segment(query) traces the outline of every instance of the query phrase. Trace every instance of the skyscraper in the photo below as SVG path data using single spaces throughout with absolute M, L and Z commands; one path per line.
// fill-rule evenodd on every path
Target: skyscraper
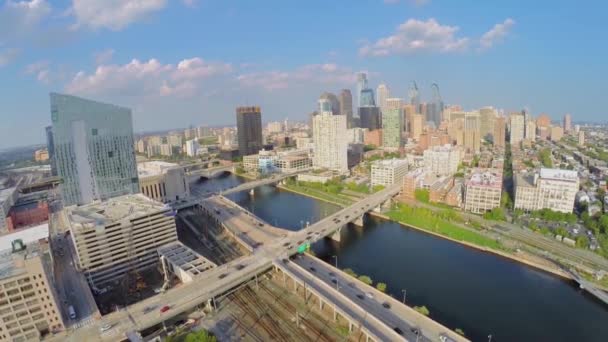
M 388 86 L 383 83 L 382 83 L 377 87 L 376 91 L 377 99 L 377 104 L 380 108 L 382 112 L 385 108 L 387 104 L 386 102 L 387 100 L 390 96 L 390 94 Z
M 362 107 L 361 96 L 362 89 L 363 90 L 368 88 L 367 74 L 365 72 L 361 72 L 357 74 L 357 107 Z
M 239 152 L 241 156 L 249 155 L 258 153 L 263 148 L 262 135 L 262 129 L 261 110 L 259 106 L 251 106 L 247 107 L 237 107 L 236 111 L 237 121 L 237 128 Z
M 339 115 L 341 114 L 340 103 L 337 96 L 334 94 L 330 92 L 325 92 L 321 94 L 320 99 L 325 99 L 329 101 L 331 105 L 331 111 L 333 115 Z
M 399 98 L 388 98 L 386 101 L 386 106 L 382 111 L 383 146 L 385 148 L 397 149 L 401 147 L 401 135 L 403 123 L 402 100 Z
M 378 129 L 382 127 L 381 120 L 380 111 L 378 107 L 359 107 L 359 112 L 360 128 L 366 128 L 371 131 Z
M 361 103 L 360 107 L 375 107 L 376 103 L 374 99 L 374 94 L 372 89 L 366 88 L 361 91 L 361 97 L 360 99 Z
M 431 89 L 433 94 L 432 102 L 428 104 L 426 110 L 427 120 L 435 123 L 435 127 L 439 127 L 442 120 L 442 116 L 444 105 L 440 93 L 438 86 L 435 82 L 431 85 Z
M 410 87 L 408 92 L 408 96 L 410 101 L 410 104 L 414 106 L 414 109 L 416 113 L 421 113 L 420 110 L 420 100 L 419 91 L 417 85 L 415 81 L 412 81 L 412 85 Z
M 52 126 L 47 126 L 45 129 L 47 145 L 47 149 L 51 168 L 51 175 L 53 176 L 57 176 L 56 162 L 55 161 L 54 142 L 52 128 Z
M 348 147 L 346 129 L 346 116 L 340 115 L 334 115 L 329 111 L 323 111 L 313 117 L 313 134 L 314 152 L 313 165 L 318 168 L 325 168 L 342 172 L 348 171 L 347 159 Z
M 53 147 L 58 177 L 62 178 L 61 194 L 65 205 L 86 204 L 96 200 L 104 200 L 121 195 L 139 193 L 139 186 L 134 147 L 131 109 L 84 99 L 73 96 L 50 93 Z
M 524 139 L 525 135 L 525 118 L 524 114 L 520 113 L 512 113 L 510 116 L 510 143 L 513 145 L 520 143 Z
M 563 120 L 563 129 L 565 133 L 570 133 L 572 129 L 571 115 L 568 113 L 564 115 Z
M 347 120 L 347 127 L 350 128 L 354 127 L 353 122 L 353 102 L 351 92 L 349 89 L 342 89 L 339 99 L 340 109 L 340 114 L 346 116 Z
M 473 153 L 479 153 L 481 144 L 480 142 L 481 138 L 480 133 L 480 119 L 479 112 L 470 112 L 466 113 L 464 123 L 464 146 L 467 151 Z
M 497 111 L 492 107 L 484 107 L 479 110 L 480 116 L 480 132 L 481 138 L 487 140 L 492 141 L 494 132 L 495 121 L 497 116 Z

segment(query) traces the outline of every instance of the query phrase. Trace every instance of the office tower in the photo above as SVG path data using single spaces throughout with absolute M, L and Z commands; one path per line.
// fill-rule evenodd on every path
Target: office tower
M 464 124 L 464 146 L 466 151 L 473 153 L 479 153 L 481 145 L 480 127 L 479 112 L 471 112 L 466 114 Z
M 408 94 L 410 104 L 414 106 L 414 109 L 416 113 L 421 113 L 420 110 L 420 102 L 419 91 L 417 85 L 415 81 L 413 81 L 409 89 Z
M 542 114 L 537 118 L 536 122 L 537 128 L 539 128 L 543 127 L 547 128 L 551 125 L 551 121 L 550 117 L 546 114 Z
M 379 129 L 382 127 L 380 109 L 377 107 L 361 107 L 357 110 L 359 110 L 360 128 L 366 128 L 371 131 Z
M 374 94 L 372 89 L 366 88 L 368 89 L 363 89 L 361 92 L 361 97 L 360 102 L 361 100 L 361 106 L 359 107 L 375 107 L 376 103 L 374 98 Z
M 480 134 L 482 139 L 489 141 L 493 141 L 495 123 L 497 115 L 497 111 L 492 107 L 484 107 L 479 110 L 480 118 Z
M 439 127 L 442 120 L 442 116 L 444 105 L 440 93 L 438 85 L 434 82 L 431 86 L 432 94 L 432 102 L 426 105 L 426 120 L 435 123 L 435 127 Z
M 212 135 L 211 132 L 210 128 L 207 126 L 201 126 L 196 129 L 197 132 L 196 133 L 197 138 L 202 138 L 207 137 Z
M 353 102 L 351 92 L 349 89 L 342 89 L 340 93 L 339 101 L 340 109 L 340 114 L 346 116 L 347 120 L 347 127 L 350 128 L 355 127 L 353 120 Z
M 47 126 L 45 129 L 48 154 L 51 168 L 51 175 L 53 176 L 57 176 L 56 162 L 55 161 L 54 142 L 52 128 L 52 126 Z
M 414 106 L 410 104 L 404 104 L 403 106 L 404 122 L 404 131 L 410 133 L 412 128 L 411 129 L 413 117 L 416 113 L 415 114 Z
M 386 102 L 387 100 L 390 96 L 389 89 L 387 85 L 383 83 L 381 83 L 377 88 L 376 92 L 377 98 L 377 104 L 380 108 L 382 112 L 385 108 L 387 104 Z
M 367 74 L 363 72 L 357 74 L 357 107 L 362 107 L 361 97 L 361 93 L 363 90 L 368 88 Z
M 503 147 L 505 146 L 506 138 L 506 121 L 505 117 L 501 116 L 497 118 L 496 118 L 494 126 L 493 141 L 494 146 L 499 147 Z
M 500 207 L 503 177 L 502 176 L 502 170 L 494 169 L 489 169 L 485 170 L 474 170 L 465 183 L 465 210 L 478 214 L 482 214 L 495 208 Z
M 331 110 L 334 116 L 335 115 L 339 115 L 341 114 L 340 103 L 337 96 L 334 94 L 329 92 L 325 92 L 321 94 L 320 99 L 321 100 L 326 100 L 330 102 Z
M 386 106 L 382 111 L 382 118 L 383 142 L 382 144 L 384 148 L 397 149 L 401 147 L 401 134 L 403 130 L 403 124 L 402 101 L 400 98 L 388 98 L 386 101 Z
M 167 203 L 180 200 L 188 197 L 190 192 L 184 168 L 176 164 L 159 161 L 150 161 L 137 164 L 140 184 L 141 189 L 141 193 L 152 199 L 163 203 Z
M 412 117 L 410 133 L 410 137 L 415 140 L 418 141 L 423 131 L 424 121 L 424 116 L 421 114 L 414 114 Z
M 54 151 L 58 176 L 62 178 L 61 191 L 64 205 L 85 204 L 97 200 L 102 200 L 121 195 L 137 193 L 139 190 L 134 145 L 131 110 L 113 105 L 87 100 L 73 96 L 50 93 Z
M 239 154 L 242 156 L 254 154 L 258 153 L 263 148 L 262 133 L 262 129 L 261 110 L 259 106 L 249 106 L 245 107 L 237 107 L 236 111 Z
M 330 100 L 322 97 L 318 100 L 317 113 L 328 112 L 332 112 L 333 115 L 333 113 L 332 104 Z
M 580 146 L 584 146 L 585 144 L 585 135 L 584 131 L 580 130 L 579 129 L 578 136 L 578 143 Z
M 572 129 L 572 126 L 571 115 L 568 113 L 564 115 L 563 120 L 563 127 L 564 133 L 570 133 Z
M 163 245 L 177 241 L 177 235 L 174 215 L 172 215 L 172 209 L 141 194 L 116 197 L 104 202 L 97 202 L 82 206 L 70 207 L 67 214 L 70 222 L 73 246 L 76 251 L 78 268 L 83 271 L 92 288 L 101 288 L 107 283 L 118 279 L 130 272 L 155 267 L 158 263 L 159 258 L 156 249 Z
M 426 171 L 434 175 L 441 176 L 450 176 L 457 172 L 461 153 L 457 148 L 449 144 L 442 146 L 434 146 L 424 151 L 423 154 L 424 165 Z
M 542 168 L 539 173 L 519 173 L 514 176 L 514 189 L 515 195 L 514 208 L 526 211 L 534 211 L 544 209 L 550 209 L 556 211 L 567 213 L 573 212 L 576 194 L 579 189 L 579 180 L 577 171 Z
M 519 144 L 524 138 L 525 122 L 525 116 L 521 113 L 512 113 L 509 118 L 510 120 L 509 126 L 510 134 L 510 143 L 513 145 Z
M 55 289 L 53 269 L 53 263 L 48 246 L 48 242 L 31 242 L 26 245 L 16 236 L 12 243 L 12 248 L 1 251 L 2 256 L 0 278 L 0 341 L 38 341 L 52 339 L 66 340 L 50 334 L 65 330 L 59 304 L 59 298 Z M 73 289 L 61 289 L 65 291 L 73 291 Z M 76 296 L 81 295 L 74 292 Z
M 388 159 L 386 160 L 378 160 L 373 162 L 371 168 L 371 186 L 373 187 L 379 185 L 387 187 L 397 183 L 401 184 L 405 175 L 408 173 L 408 161 L 405 159 Z
M 313 117 L 313 132 L 314 152 L 313 165 L 317 168 L 325 168 L 342 172 L 348 171 L 347 158 L 348 148 L 346 132 L 346 116 L 340 115 L 332 115 L 332 111 L 324 111 Z

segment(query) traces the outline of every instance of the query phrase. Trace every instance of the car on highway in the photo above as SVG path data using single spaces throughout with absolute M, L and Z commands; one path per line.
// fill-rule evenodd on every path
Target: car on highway
M 284 261 L 282 262 L 286 264 L 289 263 L 289 259 L 285 258 L 281 260 Z
M 227 277 L 228 274 L 224 273 L 225 274 L 222 274 L 217 278 L 222 279 L 226 277 Z
M 155 305 L 151 305 L 153 306 L 148 306 L 143 309 L 143 314 L 146 314 L 153 311 L 154 310 L 159 306 Z
M 329 272 L 329 274 L 331 277 L 335 277 L 337 275 L 333 272 Z
M 351 283 L 348 283 L 348 286 L 352 288 L 356 288 L 355 284 L 353 282 L 349 282 Z
M 439 340 L 442 342 L 454 342 L 456 341 L 447 335 L 448 334 L 443 333 L 439 335 Z
M 365 294 L 368 298 L 372 299 L 374 298 L 372 293 L 370 292 L 366 292 Z
M 101 334 L 102 333 L 109 331 L 113 326 L 112 324 L 105 324 L 99 328 Z
M 309 268 L 311 272 L 316 272 L 316 268 L 315 267 L 311 267 Z
M 287 242 L 283 244 L 283 247 L 286 247 L 291 243 Z
M 410 331 L 413 333 L 418 336 L 419 334 L 420 336 L 420 329 L 416 327 L 412 327 L 411 326 Z
M 238 270 L 241 270 L 245 268 L 246 266 L 242 264 L 238 264 L 237 266 L 234 267 Z
M 393 330 L 400 335 L 403 335 L 403 330 L 398 327 L 395 327 Z
M 332 278 L 331 281 L 333 284 L 337 284 L 337 279 L 336 278 Z
M 355 296 L 361 300 L 363 300 L 366 298 L 361 294 L 358 294 Z
M 168 305 L 163 306 L 160 310 L 160 313 L 163 313 L 168 311 L 169 309 L 170 311 L 170 306 Z
M 391 308 L 391 305 L 387 302 L 383 302 L 382 305 L 384 308 L 389 309 Z

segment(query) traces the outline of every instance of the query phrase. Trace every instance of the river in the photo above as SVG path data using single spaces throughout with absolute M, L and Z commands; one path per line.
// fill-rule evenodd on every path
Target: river
M 358 274 L 368 275 L 375 281 L 388 284 L 387 292 L 401 300 L 405 288 L 407 305 L 425 305 L 429 310 L 432 318 L 452 329 L 460 328 L 473 341 L 486 341 L 491 333 L 493 341 L 608 341 L 608 308 L 570 282 L 522 264 L 414 230 L 396 223 L 376 218 L 368 218 L 364 228 L 351 227 L 343 231 L 341 243 L 326 239 L 312 245 L 318 257 L 334 264 L 336 255 L 340 269 L 351 268 Z M 338 210 L 337 206 L 269 186 L 256 188 L 255 194 L 240 193 L 229 196 L 235 201 L 269 223 L 292 230 L 296 230 Z M 211 184 L 233 185 L 242 182 L 237 177 L 228 176 L 207 182 Z

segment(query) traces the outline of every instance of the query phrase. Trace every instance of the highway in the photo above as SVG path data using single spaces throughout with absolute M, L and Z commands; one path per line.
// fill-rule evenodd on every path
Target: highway
M 308 255 L 303 255 L 296 258 L 293 262 L 314 275 L 317 278 L 338 291 L 343 295 L 379 320 L 391 329 L 399 328 L 408 340 L 417 341 L 438 341 L 441 334 L 445 334 L 455 341 L 467 341 L 466 339 L 442 326 L 428 317 L 424 316 L 390 296 L 376 289 L 357 280 L 340 270 L 315 257 Z M 421 331 L 420 337 L 414 332 Z
M 275 261 L 296 253 L 296 246 L 306 241 L 312 242 L 332 234 L 350 221 L 355 220 L 366 212 L 375 208 L 398 193 L 401 185 L 394 185 L 370 196 L 298 232 L 291 232 L 262 245 L 255 246 L 251 255 L 239 258 L 231 262 L 212 269 L 199 275 L 195 281 L 175 287 L 162 294 L 144 300 L 117 312 L 106 315 L 100 320 L 74 330 L 67 336 L 57 336 L 56 341 L 113 341 L 124 337 L 127 332 L 140 331 L 164 321 L 182 312 L 194 309 L 198 306 L 240 284 L 271 268 Z M 449 330 L 437 324 L 440 329 L 435 332 L 428 332 L 429 336 L 435 336 Z M 106 324 L 112 325 L 110 329 L 102 334 L 99 329 Z M 169 306 L 169 310 L 163 313 L 159 311 L 165 305 Z M 360 310 L 354 301 L 352 310 Z

